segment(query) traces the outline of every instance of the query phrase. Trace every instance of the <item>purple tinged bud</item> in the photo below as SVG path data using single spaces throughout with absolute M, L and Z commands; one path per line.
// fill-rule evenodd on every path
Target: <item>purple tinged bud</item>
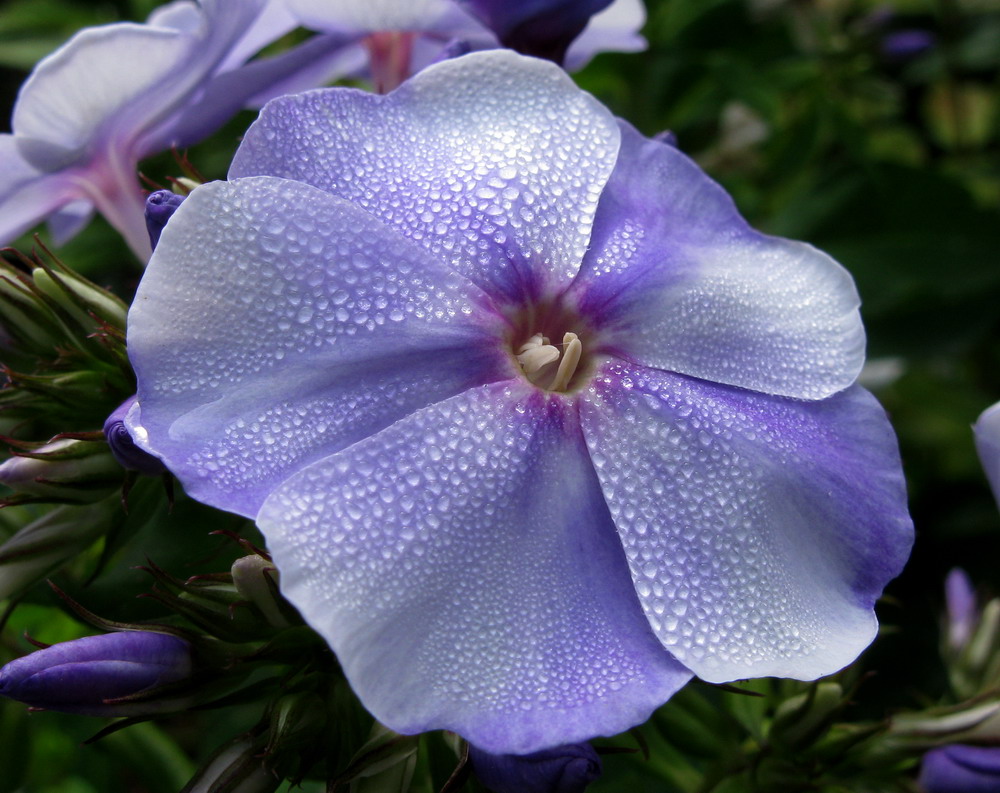
M 1000 789 L 1000 748 L 955 744 L 931 750 L 924 755 L 919 782 L 924 793 L 997 793 Z
M 506 0 L 458 0 L 459 4 L 494 32 L 502 44 L 523 54 L 544 58 L 562 64 L 570 44 L 586 27 L 591 17 L 611 4 L 611 0 L 523 0 L 517 3 Z
M 38 708 L 87 715 L 104 716 L 137 715 L 156 709 L 151 703 L 117 703 L 108 701 L 130 696 L 151 688 L 182 680 L 190 676 L 192 670 L 191 647 L 186 641 L 171 635 L 142 631 L 127 631 L 86 637 L 58 644 L 12 661 L 0 670 L 0 694 Z
M 163 229 L 170 218 L 186 197 L 167 190 L 159 190 L 150 194 L 146 200 L 145 209 L 145 221 L 150 240 L 151 246 L 155 249 Z
M 664 130 L 654 135 L 652 139 L 665 145 L 675 148 L 679 148 L 678 143 L 678 139 L 675 133 L 670 130 Z
M 495 793 L 580 793 L 602 774 L 602 764 L 595 750 L 587 743 L 564 745 L 526 755 L 501 755 L 491 754 L 470 745 L 469 759 L 474 772 L 482 784 Z
M 126 416 L 136 402 L 136 396 L 134 395 L 124 401 L 106 420 L 103 427 L 104 434 L 113 456 L 123 468 L 151 476 L 156 476 L 165 472 L 166 468 L 159 459 L 140 449 L 135 443 L 124 423 Z
M 974 591 L 966 573 L 957 567 L 948 573 L 945 584 L 946 607 L 948 616 L 947 635 L 949 647 L 958 652 L 969 642 L 979 617 Z
M 997 502 L 1000 506 L 1000 402 L 983 411 L 973 427 L 975 443 L 982 465 Z
M 890 60 L 897 61 L 903 61 L 911 59 L 932 48 L 936 43 L 936 38 L 933 33 L 924 30 L 914 29 L 897 30 L 888 34 L 882 39 L 881 48 L 883 56 Z

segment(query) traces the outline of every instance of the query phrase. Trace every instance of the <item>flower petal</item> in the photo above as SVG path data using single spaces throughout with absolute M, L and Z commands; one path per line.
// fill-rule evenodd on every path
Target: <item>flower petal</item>
M 163 459 L 191 495 L 215 506 L 253 517 L 266 494 L 294 470 L 373 433 L 410 412 L 476 384 L 510 376 L 511 363 L 470 319 L 483 295 L 464 279 L 445 270 L 422 250 L 359 209 L 306 185 L 266 177 L 206 185 L 194 191 L 179 207 L 164 230 L 129 313 L 129 352 L 138 377 L 141 418 L 126 420 L 141 448 Z
M 864 333 L 858 310 L 859 299 L 850 275 L 828 256 L 806 244 L 763 235 L 751 229 L 739 215 L 730 197 L 675 147 L 644 139 L 623 121 L 622 152 L 598 208 L 591 250 L 573 287 L 584 313 L 602 323 L 622 356 L 644 365 L 777 395 L 817 400 L 848 387 L 855 379 L 864 361 Z
M 641 0 L 616 0 L 612 4 L 594 16 L 583 32 L 571 43 L 566 56 L 565 67 L 572 72 L 582 68 L 597 54 L 606 51 L 627 52 L 643 51 L 647 46 L 647 41 L 639 33 L 646 21 L 646 12 Z
M 522 753 L 617 732 L 641 722 L 691 675 L 659 646 L 639 608 L 619 542 L 584 447 L 574 409 L 516 380 L 473 389 L 419 412 L 290 478 L 267 500 L 257 519 L 281 573 L 282 590 L 335 651 L 355 691 L 378 720 L 403 733 L 442 728 L 455 730 L 489 753 Z
M 204 81 L 235 46 L 262 9 L 264 0 L 206 0 L 201 6 L 201 25 L 191 30 L 192 13 L 172 16 L 170 26 L 121 23 L 81 30 L 69 42 L 39 63 L 19 93 L 12 122 L 23 156 L 36 167 L 51 171 L 79 160 L 101 145 L 113 144 L 116 148 L 131 145 L 177 109 Z M 148 152 L 133 152 L 137 157 Z
M 469 55 L 430 66 L 387 97 L 342 90 L 316 91 L 272 101 L 248 131 L 230 169 L 230 176 L 273 175 L 302 181 L 344 197 L 403 232 L 499 299 L 519 299 L 536 294 L 544 281 L 565 282 L 577 272 L 588 244 L 595 205 L 616 158 L 619 134 L 612 116 L 591 97 L 581 92 L 557 66 L 500 50 Z
M 975 442 L 980 459 L 996 500 L 1000 505 L 1000 403 L 997 403 L 982 413 L 973 427 Z
M 22 157 L 13 134 L 0 134 L 0 184 L 4 185 L 0 196 L 0 246 L 6 245 L 50 214 L 72 201 L 76 192 L 60 174 L 50 175 L 39 171 Z
M 423 30 L 433 27 L 441 18 L 452 14 L 452 3 L 447 0 L 408 0 L 404 3 L 397 0 L 339 0 L 335 4 L 325 0 L 285 0 L 286 5 L 305 27 L 333 32 L 372 33 L 382 31 L 408 31 Z
M 711 682 L 770 675 L 813 679 L 843 668 L 874 638 L 877 624 L 871 607 L 887 582 L 902 569 L 913 539 L 895 437 L 881 408 L 869 393 L 857 387 L 817 403 L 782 399 L 610 361 L 602 368 L 581 406 L 582 425 L 606 498 L 625 547 L 636 588 L 650 623 L 666 648 L 697 675 Z

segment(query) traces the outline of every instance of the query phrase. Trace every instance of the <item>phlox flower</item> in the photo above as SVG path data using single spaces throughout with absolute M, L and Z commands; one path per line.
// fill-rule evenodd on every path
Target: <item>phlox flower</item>
M 292 29 L 296 23 L 279 0 L 179 0 L 156 9 L 145 24 L 118 23 L 82 30 L 55 52 L 40 62 L 21 89 L 12 115 L 12 134 L 0 134 L 0 245 L 48 218 L 58 242 L 69 238 L 88 221 L 95 207 L 125 238 L 136 254 L 145 261 L 150 249 L 143 217 L 144 201 L 136 175 L 137 161 L 174 146 L 188 146 L 211 133 L 252 99 L 270 98 L 269 89 L 292 75 L 313 69 L 318 59 L 341 46 L 341 37 L 320 37 L 278 57 L 250 63 L 246 61 L 266 44 Z
M 646 20 L 642 0 L 524 0 L 517 2 L 490 0 L 343 0 L 333 3 L 326 0 L 285 0 L 291 12 L 305 27 L 354 39 L 353 44 L 342 49 L 329 78 L 368 70 L 379 92 L 391 90 L 416 71 L 460 48 L 475 50 L 509 47 L 525 54 L 549 58 L 573 70 L 583 67 L 599 51 L 636 51 L 645 48 L 645 40 L 637 33 Z
M 728 196 L 683 154 L 617 120 L 551 63 L 496 49 L 434 64 L 385 97 L 339 88 L 275 99 L 248 131 L 225 181 L 198 187 L 177 210 L 163 232 L 130 312 L 128 337 L 139 397 L 125 422 L 141 447 L 162 458 L 195 499 L 257 519 L 280 571 L 283 592 L 333 648 L 358 696 L 378 719 L 401 733 L 450 728 L 492 754 L 524 754 L 626 729 L 642 721 L 694 674 L 711 682 L 766 675 L 814 679 L 847 665 L 876 635 L 873 602 L 907 557 L 912 535 L 895 438 L 877 401 L 854 383 L 865 353 L 856 291 L 847 271 L 811 246 L 758 234 L 740 217 Z

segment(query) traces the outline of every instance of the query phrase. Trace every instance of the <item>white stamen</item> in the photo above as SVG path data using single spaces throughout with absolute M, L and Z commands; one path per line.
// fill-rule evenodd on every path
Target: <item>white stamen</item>
M 575 333 L 567 332 L 563 337 L 564 352 L 554 379 L 548 389 L 554 391 L 561 391 L 565 390 L 576 371 L 582 355 L 582 343 Z
M 533 374 L 548 364 L 558 360 L 560 356 L 560 352 L 555 346 L 540 344 L 533 346 L 526 345 L 522 347 L 522 352 L 516 356 L 524 372 L 529 375 Z

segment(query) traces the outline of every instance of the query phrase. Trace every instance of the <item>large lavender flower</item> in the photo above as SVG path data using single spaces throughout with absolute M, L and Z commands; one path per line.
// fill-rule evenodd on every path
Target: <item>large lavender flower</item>
M 347 41 L 345 37 L 323 36 L 281 56 L 247 64 L 246 60 L 267 43 L 293 28 L 296 24 L 280 0 L 180 0 L 157 9 L 145 24 L 121 23 L 86 29 L 39 63 L 20 91 L 12 119 L 13 134 L 0 134 L 0 245 L 49 217 L 57 240 L 67 239 L 88 221 L 95 207 L 118 229 L 142 260 L 150 253 L 143 215 L 144 202 L 135 173 L 138 160 L 173 146 L 186 146 L 208 135 L 251 99 L 269 95 L 268 89 L 294 75 L 310 74 Z
M 165 229 L 130 313 L 129 346 L 139 382 L 139 403 L 127 421 L 142 447 L 162 457 L 192 496 L 258 520 L 281 571 L 283 590 L 335 650 L 354 688 L 376 716 L 397 731 L 451 728 L 491 753 L 525 753 L 625 729 L 643 720 L 694 673 L 711 682 L 762 675 L 816 678 L 847 665 L 876 635 L 873 601 L 906 559 L 912 536 L 895 440 L 881 407 L 853 381 L 862 363 L 864 342 L 854 283 L 841 267 L 811 246 L 761 235 L 746 226 L 726 194 L 677 149 L 639 136 L 548 63 L 497 50 L 437 63 L 385 98 L 340 88 L 272 101 L 248 132 L 225 181 L 195 189 Z

